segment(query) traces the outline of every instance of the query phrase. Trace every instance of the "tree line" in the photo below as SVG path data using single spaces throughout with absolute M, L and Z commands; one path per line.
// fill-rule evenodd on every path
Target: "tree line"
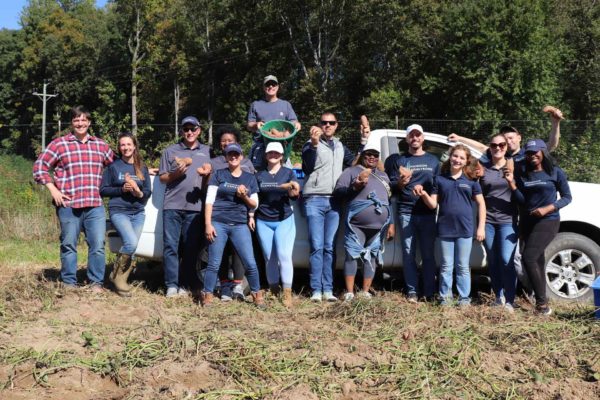
M 291 101 L 302 123 L 314 123 L 322 110 L 334 110 L 341 120 L 353 120 L 363 113 L 390 126 L 399 115 L 402 120 L 425 119 L 496 121 L 496 126 L 472 124 L 464 134 L 484 137 L 504 121 L 523 120 L 540 121 L 529 126 L 532 135 L 548 131 L 540 111 L 545 103 L 559 106 L 570 121 L 589 121 L 578 133 L 578 139 L 568 140 L 557 155 L 572 154 L 573 147 L 589 142 L 588 151 L 597 142 L 600 110 L 600 3 L 592 0 L 344 0 L 113 0 L 98 10 L 93 0 L 30 0 L 21 13 L 21 30 L 0 30 L 0 125 L 41 125 L 41 101 L 31 93 L 48 80 L 50 90 L 60 95 L 48 102 L 48 120 L 66 119 L 68 108 L 81 103 L 93 110 L 94 130 L 107 138 L 122 130 L 135 130 L 149 149 L 158 149 L 174 139 L 176 122 L 185 114 L 194 114 L 208 123 L 233 122 L 242 127 L 251 101 L 261 96 L 262 76 L 274 74 L 282 81 L 280 96 Z M 22 129 L 2 130 L 0 149 L 14 152 L 18 144 L 38 149 L 40 137 L 24 137 Z M 157 135 L 147 123 L 173 125 L 164 135 Z M 597 156 L 567 160 L 575 165 L 589 162 L 596 170 Z

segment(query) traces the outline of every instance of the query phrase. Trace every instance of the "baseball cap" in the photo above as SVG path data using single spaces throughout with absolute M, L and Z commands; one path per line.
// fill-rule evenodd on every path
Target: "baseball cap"
M 267 153 L 271 151 L 278 152 L 276 153 L 284 154 L 284 152 L 282 144 L 278 142 L 269 142 L 267 146 L 265 152 Z
M 412 124 L 406 128 L 406 133 L 407 135 L 414 130 L 416 130 L 420 132 L 421 134 L 425 134 L 424 133 L 422 126 L 418 124 Z
M 264 76 L 263 85 L 267 83 L 268 82 L 273 82 L 278 83 L 278 80 L 276 76 L 273 75 L 269 75 L 265 77 Z
M 188 124 L 190 124 L 196 126 L 200 126 L 200 124 L 197 118 L 193 116 L 188 116 L 184 118 L 183 119 L 181 123 L 182 126 Z
M 231 152 L 236 152 L 240 154 L 243 154 L 241 146 L 237 143 L 230 143 L 232 144 L 227 145 L 224 151 L 224 154 L 227 154 Z
M 377 141 L 369 141 L 364 147 L 361 152 L 365 152 L 369 150 L 374 151 L 378 151 L 376 152 L 380 153 L 380 149 L 378 145 L 379 144 L 375 142 Z
M 525 146 L 525 152 L 536 152 L 538 151 L 547 149 L 546 143 L 543 140 L 539 139 L 530 139 L 532 140 L 528 140 Z

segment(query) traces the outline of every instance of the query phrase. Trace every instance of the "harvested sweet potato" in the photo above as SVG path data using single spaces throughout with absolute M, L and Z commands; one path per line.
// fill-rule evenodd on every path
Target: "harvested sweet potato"
M 267 134 L 271 137 L 276 138 L 281 138 L 288 137 L 291 135 L 290 134 L 289 130 L 286 130 L 280 131 L 274 128 L 273 128 L 269 130 Z
M 545 105 L 547 106 L 544 106 L 542 111 L 546 113 L 550 113 L 551 114 L 556 118 L 563 120 L 564 118 L 561 111 L 555 107 L 549 105 Z
M 511 173 L 514 173 L 514 161 L 511 157 L 511 159 L 507 159 L 507 161 L 504 167 L 507 170 Z
M 184 164 L 182 165 L 188 166 L 192 164 L 192 159 L 188 157 L 187 158 L 183 158 L 175 157 L 175 162 L 179 165 Z
M 202 176 L 205 176 L 209 175 L 212 171 L 212 167 L 210 163 L 205 163 L 200 167 L 196 169 L 197 173 Z
M 464 171 L 465 174 L 469 179 L 474 180 L 479 178 L 484 175 L 484 170 L 478 159 L 474 157 L 471 157 L 467 165 L 465 166 Z
M 412 170 L 409 169 L 403 166 L 399 166 L 399 171 L 401 178 L 405 178 L 413 176 L 412 175 Z
M 367 182 L 372 171 L 368 168 L 365 168 L 364 170 L 360 172 L 358 176 L 358 180 L 361 182 Z

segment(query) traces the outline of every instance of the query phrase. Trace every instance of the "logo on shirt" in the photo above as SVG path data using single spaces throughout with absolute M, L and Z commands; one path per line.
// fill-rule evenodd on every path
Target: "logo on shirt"
M 545 185 L 548 183 L 547 181 L 536 180 L 532 181 L 524 182 L 525 187 L 529 187 L 536 186 Z

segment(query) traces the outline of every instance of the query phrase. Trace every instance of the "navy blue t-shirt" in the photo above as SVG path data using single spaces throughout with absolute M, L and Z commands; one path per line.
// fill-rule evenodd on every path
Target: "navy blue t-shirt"
M 541 219 L 552 220 L 560 219 L 559 210 L 570 203 L 572 199 L 569 185 L 564 171 L 558 167 L 554 167 L 553 172 L 550 176 L 544 171 L 537 171 L 525 172 L 523 166 L 515 169 L 515 179 L 517 186 L 515 193 L 517 199 L 525 208 L 524 218 L 540 219 L 530 215 L 533 210 L 552 204 L 556 207 L 556 211 L 548 214 L 541 218 Z M 557 199 L 557 194 L 560 194 L 560 199 Z
M 217 186 L 218 188 L 216 197 L 213 205 L 212 220 L 228 224 L 245 224 L 248 220 L 247 216 L 248 208 L 244 201 L 236 195 L 237 188 L 241 185 L 244 185 L 248 191 L 248 196 L 258 192 L 258 188 L 256 178 L 250 173 L 243 171 L 239 177 L 234 177 L 231 173 L 229 169 L 220 169 L 212 174 L 209 181 L 209 186 Z
M 403 154 L 394 154 L 387 158 L 385 162 L 385 171 L 390 179 L 390 181 L 393 192 L 398 194 L 397 198 L 398 212 L 402 214 L 435 214 L 435 211 L 426 206 L 420 197 L 413 195 L 412 190 L 418 184 L 422 185 L 425 191 L 430 193 L 433 183 L 434 176 L 439 175 L 440 163 L 438 158 L 428 153 L 418 156 L 408 153 Z M 400 178 L 399 169 L 400 165 L 412 171 L 412 176 L 410 181 L 400 192 L 398 186 L 398 182 Z
M 482 193 L 481 188 L 478 182 L 470 180 L 463 174 L 457 179 L 452 178 L 448 173 L 443 175 L 439 175 L 435 178 L 432 190 L 432 194 L 437 194 L 438 198 L 439 209 L 437 222 L 438 234 L 439 238 L 467 238 L 473 236 L 474 230 L 473 200 L 475 196 Z
M 281 221 L 293 214 L 293 210 L 287 190 L 281 188 L 280 185 L 293 181 L 297 181 L 294 171 L 285 167 L 281 167 L 274 176 L 266 170 L 259 172 L 256 176 L 259 189 L 259 206 L 255 215 L 259 219 L 271 221 Z
M 145 205 L 151 193 L 151 184 L 148 170 L 145 166 L 141 169 L 145 180 L 140 180 L 135 174 L 135 170 L 133 164 L 125 163 L 121 158 L 117 159 L 104 170 L 100 190 L 101 196 L 110 198 L 108 204 L 110 214 L 117 213 L 136 213 L 144 210 Z M 125 183 L 125 175 L 128 173 L 135 182 L 143 193 L 143 197 L 139 198 L 128 192 L 123 192 L 123 186 Z

